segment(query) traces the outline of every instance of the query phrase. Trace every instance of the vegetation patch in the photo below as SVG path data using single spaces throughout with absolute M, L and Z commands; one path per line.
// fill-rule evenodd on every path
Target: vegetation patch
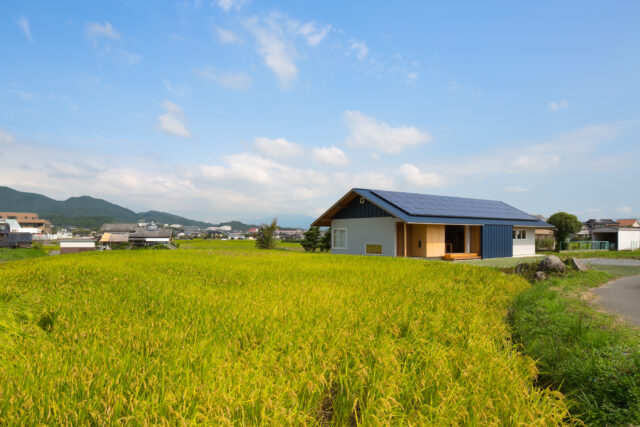
M 513 297 L 530 286 L 519 277 L 473 266 L 397 258 L 337 256 L 280 250 L 260 250 L 247 247 L 255 242 L 209 242 L 186 242 L 180 250 L 96 252 L 0 264 L 1 323 L 9 318 L 21 334 L 0 333 L 7 350 L 0 352 L 0 424 L 249 424 L 298 425 L 337 424 L 473 425 L 560 424 L 571 420 L 561 393 L 534 386 L 537 371 L 534 361 L 512 344 L 505 317 Z M 16 312 L 35 313 L 17 321 Z
M 537 283 L 516 297 L 510 312 L 514 341 L 523 345 L 526 353 L 538 361 L 540 372 L 538 379 L 538 386 L 555 388 L 567 395 L 571 402 L 570 412 L 589 425 L 627 425 L 640 423 L 640 336 L 638 331 L 622 325 L 612 316 L 597 312 L 578 296 L 584 291 L 609 281 L 613 276 L 604 271 L 590 271 L 583 273 L 572 271 L 563 276 L 559 276 Z

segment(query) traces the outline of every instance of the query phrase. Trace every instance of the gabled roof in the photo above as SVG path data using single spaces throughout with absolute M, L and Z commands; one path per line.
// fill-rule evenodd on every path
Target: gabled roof
M 129 223 L 104 223 L 99 231 L 104 232 L 133 232 L 137 229 L 137 224 Z
M 312 224 L 315 225 L 328 225 L 332 217 L 357 195 L 363 197 L 389 214 L 408 223 L 456 224 L 465 225 L 498 224 L 507 224 L 519 226 L 542 227 L 552 227 L 551 225 L 511 206 L 499 201 L 443 196 L 354 188 Z
M 159 238 L 172 238 L 172 231 L 173 230 L 169 229 L 147 230 L 143 228 L 137 228 L 133 234 L 129 235 L 130 239 Z
M 633 226 L 640 221 L 637 220 L 639 219 L 618 219 L 617 222 L 620 226 L 628 227 L 632 227 Z

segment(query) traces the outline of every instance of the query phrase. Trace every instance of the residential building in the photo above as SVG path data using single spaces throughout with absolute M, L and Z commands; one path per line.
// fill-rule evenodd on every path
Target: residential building
M 618 219 L 616 222 L 620 225 L 618 226 L 625 227 L 640 228 L 640 221 L 637 219 Z
M 454 259 L 492 258 L 535 255 L 535 229 L 552 227 L 551 225 L 502 202 L 495 201 L 356 188 L 350 191 L 314 222 L 312 226 L 332 226 L 332 254 L 352 254 Z
M 51 224 L 48 220 L 39 218 L 38 213 L 12 212 L 0 212 L 0 220 L 5 219 L 5 220 L 10 219 L 16 220 L 22 228 L 27 228 L 38 229 L 40 233 L 51 233 Z
M 95 240 L 91 238 L 73 238 L 71 239 L 63 239 L 59 241 L 60 247 L 60 254 L 69 254 L 78 253 L 82 252 L 95 251 Z

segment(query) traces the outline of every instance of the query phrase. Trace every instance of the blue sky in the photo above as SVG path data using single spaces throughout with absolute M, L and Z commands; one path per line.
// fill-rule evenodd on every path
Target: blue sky
M 582 217 L 639 217 L 638 176 L 640 157 L 640 31 L 638 2 L 537 2 L 533 3 L 423 2 L 285 2 L 218 0 L 214 1 L 2 2 L 0 15 L 0 183 L 20 190 L 39 192 L 58 199 L 87 194 L 138 210 L 157 209 L 204 220 L 253 219 L 279 215 L 318 215 L 351 187 L 365 187 L 502 200 L 528 212 L 547 215 L 562 209 Z

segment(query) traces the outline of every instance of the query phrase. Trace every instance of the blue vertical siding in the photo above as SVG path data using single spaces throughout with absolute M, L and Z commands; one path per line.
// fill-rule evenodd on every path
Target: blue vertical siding
M 482 258 L 489 258 L 512 257 L 513 253 L 512 225 L 485 224 L 482 228 Z

